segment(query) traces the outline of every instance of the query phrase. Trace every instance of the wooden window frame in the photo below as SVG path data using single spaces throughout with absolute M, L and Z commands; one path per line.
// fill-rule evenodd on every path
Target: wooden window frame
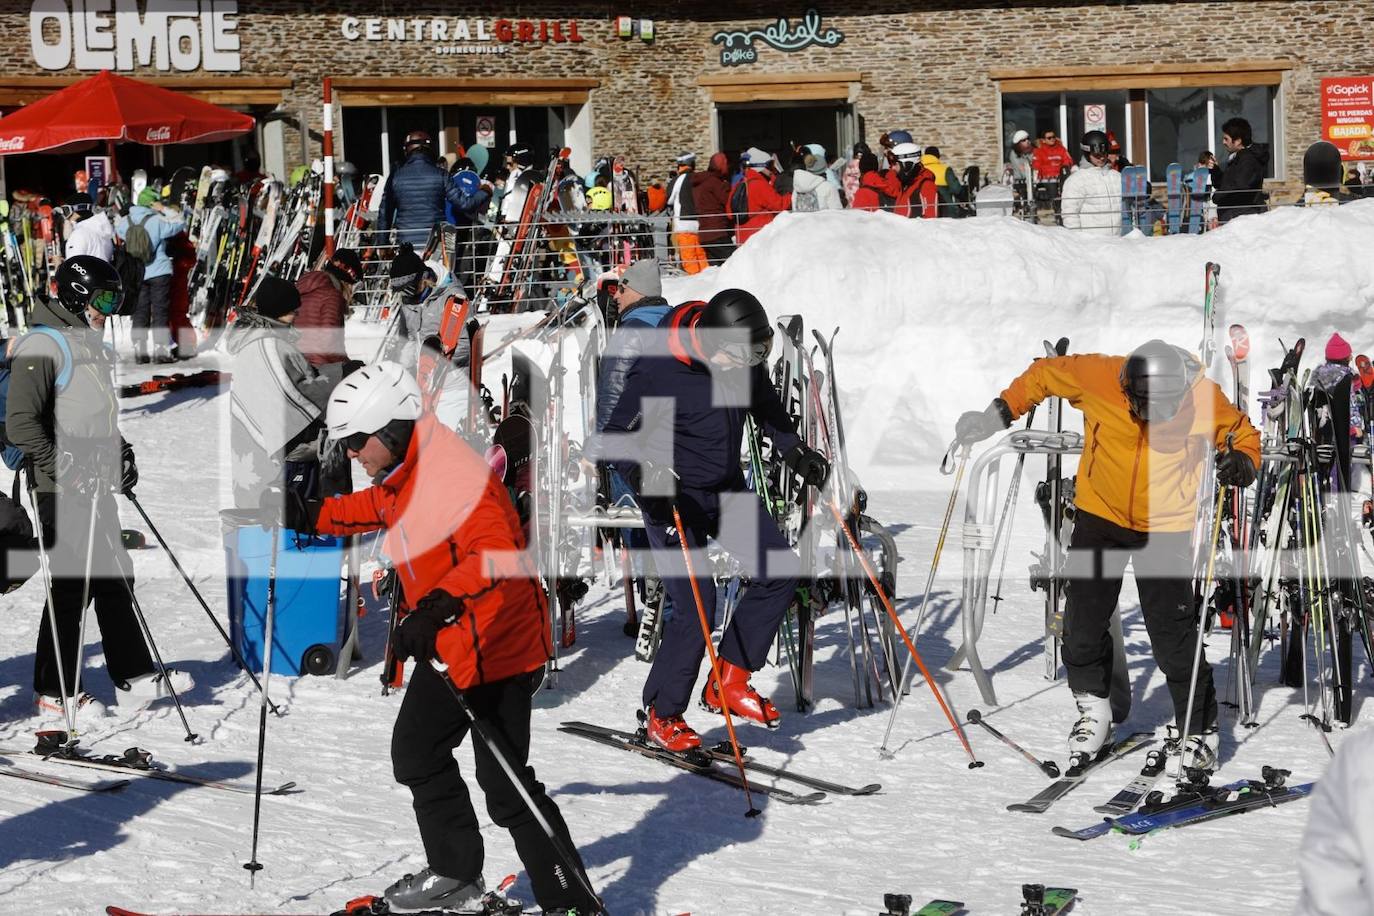
M 858 71 L 827 71 L 829 72 L 708 74 L 698 77 L 697 84 L 707 90 L 712 103 L 719 104 L 758 102 L 812 101 L 837 101 L 852 103 L 856 101 L 862 81 L 862 73 Z
M 549 106 L 583 105 L 589 103 L 591 91 L 600 87 L 602 81 L 592 78 L 519 79 L 461 78 L 457 79 L 397 77 L 332 77 L 332 85 L 337 103 L 343 107 L 433 106 L 454 105 Z
M 136 79 L 164 88 L 182 92 L 189 96 L 214 104 L 229 107 L 278 107 L 282 102 L 284 93 L 295 84 L 289 77 L 197 76 L 143 76 L 137 74 Z M 17 107 L 34 102 L 93 75 L 88 72 L 70 75 L 38 76 L 0 76 L 0 107 Z

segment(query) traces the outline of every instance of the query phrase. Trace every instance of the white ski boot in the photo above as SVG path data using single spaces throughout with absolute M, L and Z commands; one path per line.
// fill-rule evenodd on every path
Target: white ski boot
M 1104 697 L 1098 697 L 1085 692 L 1075 691 L 1073 695 L 1080 716 L 1070 733 L 1068 741 L 1069 765 L 1070 770 L 1095 761 L 1103 750 L 1111 745 L 1113 736 L 1111 699 Z
M 73 721 L 80 723 L 87 722 L 91 719 L 107 717 L 110 713 L 104 703 L 90 694 L 83 691 L 79 696 L 68 702 L 72 704 Z M 34 693 L 35 714 L 46 719 L 66 719 L 62 698 L 39 693 Z
M 126 681 L 116 681 L 116 701 L 121 708 L 142 708 L 157 700 L 170 696 L 169 685 L 179 696 L 193 689 L 195 681 L 188 673 L 172 668 L 167 668 L 165 680 L 161 672 L 152 672 L 132 678 Z
M 1165 770 L 1167 778 L 1176 779 L 1186 774 L 1187 769 L 1200 770 L 1208 774 L 1214 773 L 1218 765 L 1219 733 L 1216 724 L 1201 733 L 1191 734 L 1185 742 L 1179 743 L 1179 727 L 1170 725 L 1167 729 L 1168 736 L 1166 746 L 1168 755 Z

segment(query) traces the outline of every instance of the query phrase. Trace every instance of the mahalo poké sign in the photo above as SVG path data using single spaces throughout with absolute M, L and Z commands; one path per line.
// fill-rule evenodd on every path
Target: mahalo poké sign
M 774 22 L 760 28 L 720 31 L 711 37 L 712 44 L 720 46 L 720 62 L 724 67 L 756 63 L 761 45 L 787 53 L 797 52 L 813 46 L 834 47 L 844 41 L 844 34 L 836 29 L 824 27 L 820 13 L 811 8 L 795 24 L 786 17 L 780 17 Z

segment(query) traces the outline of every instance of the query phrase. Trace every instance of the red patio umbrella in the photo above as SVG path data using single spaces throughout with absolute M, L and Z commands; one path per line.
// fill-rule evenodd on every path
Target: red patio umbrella
M 254 117 L 202 101 L 185 94 L 105 71 L 64 88 L 0 120 L 0 155 L 46 151 L 55 152 L 76 151 L 95 141 L 132 142 L 148 145 L 219 141 L 253 130 Z

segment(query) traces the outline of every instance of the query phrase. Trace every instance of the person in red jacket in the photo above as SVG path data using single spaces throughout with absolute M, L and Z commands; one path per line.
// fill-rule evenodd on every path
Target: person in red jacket
M 742 245 L 753 235 L 770 223 L 779 212 L 791 210 L 791 194 L 778 194 L 769 171 L 771 159 L 764 151 L 751 147 L 740 160 L 744 167 L 741 179 L 748 204 L 741 210 L 735 205 L 740 191 L 733 188 L 730 198 L 730 213 L 735 222 L 737 245 Z
M 348 314 L 354 286 L 362 277 L 362 263 L 357 251 L 340 247 L 321 269 L 304 273 L 296 283 L 300 298 L 300 308 L 297 313 L 295 328 L 301 332 L 299 347 L 311 365 L 317 367 L 331 363 L 342 363 L 348 360 L 345 346 L 344 324 Z
M 488 743 L 474 742 L 475 773 L 492 820 L 510 833 L 542 912 L 601 912 L 579 860 L 572 864 L 560 858 L 558 847 L 579 859 L 559 810 L 529 766 L 531 698 L 552 648 L 547 608 L 516 512 L 504 487 L 480 455 L 430 413 L 422 416 L 419 384 L 399 364 L 384 362 L 359 368 L 336 387 L 327 409 L 328 431 L 377 483 L 362 492 L 318 501 L 286 497 L 284 525 L 293 530 L 346 536 L 385 528 L 383 549 L 393 562 L 397 580 L 392 606 L 409 610 L 392 637 L 396 654 L 417 662 L 396 719 L 391 742 L 394 778 L 410 789 L 428 866 L 393 883 L 384 894 L 393 911 L 475 908 L 485 891 L 482 875 L 484 852 L 479 822 L 453 753 L 473 726 L 455 697 L 454 687 L 492 735 L 560 844 L 556 846 L 523 800 Z
M 914 143 L 899 143 L 892 150 L 898 164 L 896 169 L 890 170 L 888 174 L 894 174 L 899 188 L 893 209 L 900 215 L 912 218 L 936 218 L 939 214 L 939 194 L 934 173 L 921 162 L 922 149 Z
M 895 206 L 896 200 L 902 189 L 896 174 L 890 170 L 880 170 L 877 156 L 871 152 L 864 152 L 859 156 L 858 163 L 860 174 L 859 185 L 850 202 L 850 208 L 871 211 L 883 209 L 890 210 Z
M 1040 141 L 1032 155 L 1032 167 L 1040 181 L 1059 180 L 1065 172 L 1074 166 L 1074 157 L 1062 144 L 1057 137 L 1056 130 L 1047 129 L 1041 133 Z
M 692 191 L 698 219 L 700 244 L 706 253 L 709 264 L 716 265 L 724 262 L 734 251 L 728 214 L 730 190 L 728 157 L 722 151 L 711 155 L 706 172 L 692 172 Z

